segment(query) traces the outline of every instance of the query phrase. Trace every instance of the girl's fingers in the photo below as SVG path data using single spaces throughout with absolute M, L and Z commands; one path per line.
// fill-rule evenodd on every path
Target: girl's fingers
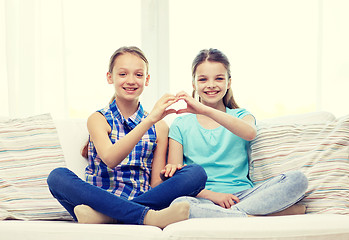
M 167 164 L 165 167 L 164 172 L 164 176 L 167 177 L 172 177 L 175 171 L 176 171 L 176 167 L 175 166 L 171 164 Z
M 165 177 L 168 177 L 169 173 L 171 169 L 171 167 L 168 163 L 165 167 L 165 169 L 163 169 L 163 173 Z
M 232 199 L 236 202 L 234 203 L 239 203 L 240 201 L 240 199 L 234 195 L 232 195 Z
M 187 109 L 181 109 L 176 111 L 177 114 L 187 113 L 190 111 Z
M 150 114 L 151 115 L 152 115 L 156 122 L 157 121 L 158 121 L 165 117 L 166 115 L 177 112 L 170 109 L 165 109 L 169 106 L 177 101 L 174 95 L 164 95 L 159 99 L 153 108 Z
M 178 164 L 177 167 L 178 170 L 182 169 L 183 165 L 182 164 Z
M 176 113 L 178 112 L 174 109 L 167 109 L 169 110 L 165 110 L 164 114 L 165 112 L 165 115 L 173 114 L 171 113 Z
M 181 169 L 185 166 L 186 166 L 186 164 L 184 165 L 180 164 L 176 165 L 171 164 L 167 164 L 163 170 L 160 172 L 166 177 L 172 177 L 175 173 L 176 171 Z
M 235 203 L 233 199 L 229 199 L 229 206 L 230 204 L 229 208 L 234 205 L 235 205 Z
M 171 177 L 173 176 L 177 169 L 178 168 L 172 168 L 170 173 L 169 174 L 170 178 Z
M 188 93 L 184 92 L 186 91 L 180 91 L 182 92 L 178 92 L 176 95 L 177 98 L 184 97 L 185 96 L 189 96 Z
M 166 109 L 178 101 L 176 100 L 170 100 L 168 101 L 163 104 L 165 109 Z
M 176 101 L 176 96 L 170 94 L 166 94 L 162 96 L 157 102 L 158 103 L 162 104 L 160 105 L 168 103 L 170 101 Z

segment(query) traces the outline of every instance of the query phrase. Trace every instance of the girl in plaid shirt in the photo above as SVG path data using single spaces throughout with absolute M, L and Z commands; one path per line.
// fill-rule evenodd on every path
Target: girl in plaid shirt
M 160 176 L 161 170 L 165 167 L 168 147 L 168 126 L 162 119 L 169 114 L 177 112 L 169 107 L 178 100 L 174 95 L 166 94 L 158 100 L 151 112 L 147 114 L 140 103 L 139 98 L 145 86 L 149 85 L 148 62 L 141 50 L 135 47 L 124 47 L 117 50 L 111 57 L 107 79 L 108 83 L 113 85 L 115 89 L 115 95 L 108 106 L 92 114 L 88 119 L 87 124 L 89 132 L 88 153 L 89 164 L 86 170 L 86 183 L 66 168 L 59 168 L 52 171 L 47 179 L 51 194 L 63 205 L 76 221 L 84 223 L 106 223 L 119 222 L 131 224 L 143 224 L 157 226 L 163 228 L 169 224 L 189 218 L 189 204 L 185 202 L 169 205 L 173 200 L 181 196 L 195 196 L 204 188 L 206 180 L 206 172 L 198 165 L 185 166 L 179 165 L 174 176 L 163 182 Z

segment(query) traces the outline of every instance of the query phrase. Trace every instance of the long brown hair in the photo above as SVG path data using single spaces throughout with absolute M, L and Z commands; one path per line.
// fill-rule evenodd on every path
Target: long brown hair
M 121 47 L 114 52 L 110 58 L 108 72 L 111 73 L 112 73 L 116 58 L 126 53 L 129 53 L 137 56 L 143 60 L 145 62 L 146 66 L 146 74 L 148 74 L 149 70 L 149 63 L 142 50 L 135 46 L 123 46 L 125 47 Z M 82 148 L 81 151 L 81 155 L 86 158 L 88 158 L 88 152 L 89 138 L 86 143 Z M 113 94 L 112 99 L 111 97 L 110 103 L 114 101 L 115 97 L 115 94 Z
M 201 50 L 197 56 L 194 59 L 192 63 L 192 74 L 193 82 L 194 84 L 197 67 L 202 63 L 206 61 L 208 61 L 222 63 L 226 69 L 227 70 L 228 78 L 231 82 L 231 78 L 230 63 L 226 55 L 219 50 L 217 49 L 209 48 L 211 49 L 205 49 Z M 231 109 L 235 109 L 239 107 L 235 100 L 233 96 L 233 93 L 231 87 L 230 87 L 223 98 L 223 102 L 225 106 Z M 193 97 L 195 97 L 195 89 L 192 94 Z

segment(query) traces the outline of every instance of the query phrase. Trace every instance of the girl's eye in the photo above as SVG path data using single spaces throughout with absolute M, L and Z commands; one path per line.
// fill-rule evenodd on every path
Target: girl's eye
M 143 77 L 143 75 L 144 74 L 140 73 L 135 74 L 138 76 L 136 77 Z
M 206 81 L 206 78 L 200 78 L 197 80 L 201 82 Z
M 217 79 L 215 80 L 222 81 L 225 79 L 220 77 L 219 78 L 215 78 Z
M 119 76 L 124 77 L 122 76 L 126 76 L 126 73 L 119 73 Z

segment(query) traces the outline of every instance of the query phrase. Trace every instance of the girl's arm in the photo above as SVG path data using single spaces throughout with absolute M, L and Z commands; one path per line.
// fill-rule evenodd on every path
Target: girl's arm
M 109 138 L 109 133 L 111 132 L 111 128 L 104 116 L 97 112 L 94 113 L 88 118 L 87 125 L 91 139 L 93 142 L 100 157 L 106 165 L 110 168 L 115 168 L 119 163 L 125 159 L 142 137 L 154 123 L 147 118 L 139 124 L 130 132 L 124 137 L 112 144 Z
M 187 104 L 187 108 L 178 111 L 178 113 L 183 113 L 187 112 L 197 114 L 201 114 L 209 117 L 224 127 L 236 135 L 248 141 L 253 140 L 256 136 L 257 130 L 256 132 L 255 120 L 252 115 L 247 115 L 241 119 L 235 117 L 228 114 L 224 112 L 205 105 L 196 100 L 185 92 L 181 92 L 177 94 L 178 99 L 183 99 Z
M 162 182 L 160 175 L 161 170 L 165 167 L 168 148 L 168 133 L 169 129 L 165 121 L 161 120 L 156 124 L 155 125 L 157 137 L 157 146 L 155 151 L 154 152 L 154 156 L 152 164 L 151 183 L 151 187 L 153 188 Z
M 211 191 L 211 190 L 204 189 L 195 197 L 204 198 L 210 200 L 216 204 L 224 208 L 229 208 L 235 204 L 239 202 L 240 202 L 239 198 L 232 194 L 224 193 L 219 193 Z
M 97 151 L 100 157 L 107 166 L 111 168 L 114 168 L 125 159 L 142 137 L 146 133 L 150 127 L 167 115 L 176 111 L 172 109 L 167 110 L 165 109 L 175 102 L 176 102 L 176 98 L 172 95 L 167 94 L 160 98 L 149 115 L 131 131 L 125 136 L 117 141 L 113 145 L 108 136 L 111 130 L 111 128 L 103 115 L 97 112 L 92 114 L 87 121 L 87 125 L 92 142 L 93 141 Z
M 249 114 L 245 116 L 241 119 L 238 118 L 230 115 L 226 113 L 207 106 L 206 105 L 202 114 L 207 116 L 214 120 L 218 123 L 223 126 L 234 134 L 248 141 L 249 141 L 253 140 L 256 136 L 257 132 L 255 124 L 255 120 L 253 116 Z
M 169 141 L 169 146 L 168 163 L 165 168 L 163 172 L 164 172 L 165 177 L 172 177 L 178 168 L 182 166 L 183 162 L 183 145 L 178 142 L 170 138 Z M 204 189 L 195 197 L 198 197 L 208 199 L 212 201 L 218 205 L 225 208 L 229 208 L 240 201 L 237 197 L 232 194 L 220 193 L 219 193 Z
M 172 177 L 176 171 L 182 168 L 183 166 L 183 145 L 178 142 L 170 138 L 169 137 L 169 142 L 168 159 L 168 163 L 165 167 L 161 172 L 161 173 L 165 178 Z

